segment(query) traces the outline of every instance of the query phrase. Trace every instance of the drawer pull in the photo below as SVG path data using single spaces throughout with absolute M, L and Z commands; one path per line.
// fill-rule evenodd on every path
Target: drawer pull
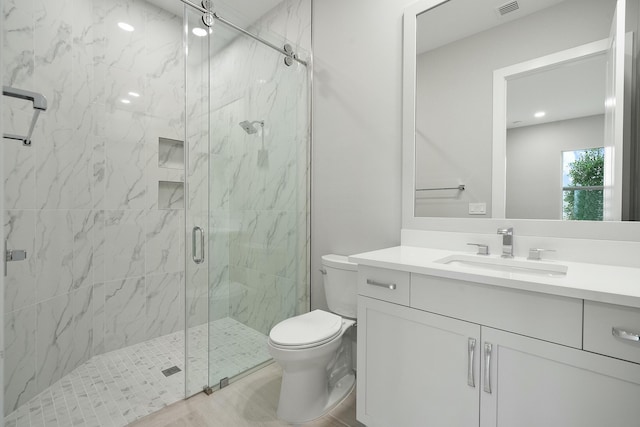
M 618 338 L 625 340 L 636 342 L 640 342 L 640 335 L 628 332 L 618 328 L 614 327 L 612 329 L 612 335 Z
M 371 279 L 367 279 L 366 283 L 370 285 L 387 288 L 391 290 L 395 290 L 396 288 L 396 284 L 394 283 L 384 283 L 376 281 Z

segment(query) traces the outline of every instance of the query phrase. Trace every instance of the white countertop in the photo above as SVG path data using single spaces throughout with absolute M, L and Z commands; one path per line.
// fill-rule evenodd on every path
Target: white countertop
M 445 257 L 456 254 L 470 255 L 470 252 L 458 252 L 446 250 L 407 246 L 399 246 L 350 256 L 350 261 L 363 265 L 442 277 L 529 291 L 537 292 L 608 303 L 640 308 L 640 268 L 636 268 L 574 262 L 556 261 L 545 259 L 545 263 L 561 264 L 567 266 L 568 270 L 566 276 L 543 276 L 520 273 L 487 270 L 470 267 L 455 266 L 434 262 Z M 488 257 L 499 258 L 499 256 L 491 255 Z M 519 260 L 526 260 L 523 258 L 515 258 Z

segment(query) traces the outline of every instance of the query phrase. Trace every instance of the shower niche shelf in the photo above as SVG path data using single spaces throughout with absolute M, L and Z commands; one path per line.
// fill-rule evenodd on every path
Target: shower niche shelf
M 176 181 L 164 181 L 160 180 L 158 183 L 158 209 L 166 210 L 183 209 L 184 207 L 184 183 Z
M 184 141 L 161 137 L 158 137 L 158 167 L 170 169 L 184 169 Z
M 158 137 L 158 169 L 157 173 L 158 181 L 158 209 L 165 210 L 184 209 L 184 141 L 162 137 Z

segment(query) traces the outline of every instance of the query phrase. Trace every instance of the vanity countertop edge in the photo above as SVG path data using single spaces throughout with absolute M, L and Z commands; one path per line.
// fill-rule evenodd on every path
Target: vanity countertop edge
M 631 307 L 640 308 L 640 268 L 593 264 L 546 259 L 543 261 L 565 265 L 569 268 L 565 277 L 543 277 L 519 273 L 479 270 L 469 267 L 452 266 L 435 262 L 440 259 L 455 254 L 469 255 L 471 253 L 409 246 L 397 246 L 389 248 L 352 255 L 348 257 L 350 261 L 360 265 L 454 279 L 527 291 L 543 293 Z

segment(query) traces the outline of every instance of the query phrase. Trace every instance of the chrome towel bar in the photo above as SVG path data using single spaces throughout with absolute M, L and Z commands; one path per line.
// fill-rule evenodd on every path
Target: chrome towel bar
M 427 191 L 446 190 L 454 190 L 463 191 L 465 190 L 465 186 L 466 185 L 462 184 L 455 187 L 449 187 L 429 188 L 425 188 L 417 189 L 414 191 Z

